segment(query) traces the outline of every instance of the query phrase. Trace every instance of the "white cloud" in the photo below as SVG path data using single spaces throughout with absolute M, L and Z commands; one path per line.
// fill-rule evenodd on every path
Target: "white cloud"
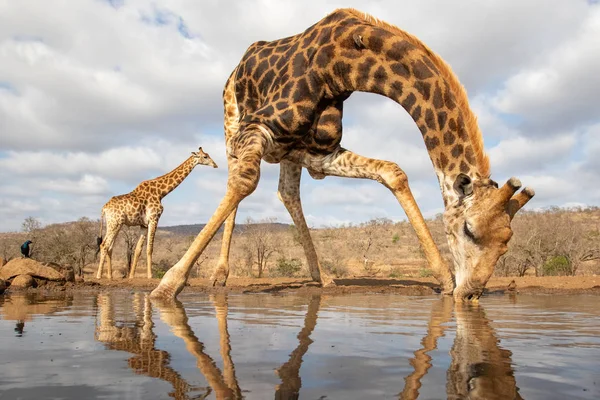
M 502 141 L 488 151 L 492 167 L 497 170 L 507 173 L 515 173 L 519 170 L 524 170 L 535 171 L 540 169 L 549 168 L 569 158 L 572 150 L 576 144 L 576 137 L 572 134 L 565 134 L 557 137 L 543 138 L 529 138 L 520 136 Z
M 500 91 L 494 100 L 498 109 L 503 112 L 523 115 L 529 125 L 538 129 L 540 135 L 545 135 L 585 123 L 598 120 L 598 104 L 600 100 L 600 80 L 597 75 L 600 68 L 600 41 L 596 38 L 600 37 L 600 7 L 594 6 L 590 10 L 577 33 L 563 41 L 547 55 L 543 54 L 533 63 L 520 71 L 507 81 L 504 89 Z
M 41 188 L 45 190 L 56 191 L 54 192 L 78 195 L 106 195 L 109 191 L 109 187 L 108 183 L 104 178 L 86 174 L 78 181 L 63 179 L 53 180 L 49 180 L 42 183 Z
M 533 206 L 574 203 L 596 204 L 600 202 L 597 113 L 600 61 L 598 43 L 600 6 L 586 1 L 534 0 L 525 3 L 515 0 L 441 2 L 434 0 L 409 3 L 386 0 L 366 3 L 357 0 L 296 2 L 291 0 L 210 1 L 174 0 L 167 2 L 128 0 L 114 8 L 108 1 L 57 1 L 47 8 L 34 0 L 0 1 L 0 230 L 19 229 L 22 219 L 33 214 L 46 223 L 73 220 L 84 215 L 98 219 L 99 210 L 111 195 L 128 192 L 140 182 L 172 170 L 200 145 L 213 157 L 220 169 L 199 169 L 164 201 L 166 209 L 160 224 L 206 222 L 224 195 L 227 177 L 222 121 L 222 90 L 225 80 L 252 41 L 276 39 L 301 32 L 337 7 L 350 6 L 369 12 L 420 37 L 451 64 L 470 93 L 492 161 L 493 176 L 498 180 L 513 174 L 538 191 Z M 419 131 L 405 111 L 391 100 L 367 94 L 355 94 L 345 104 L 343 145 L 357 154 L 396 162 L 407 174 L 425 216 L 439 212 L 442 202 L 433 169 Z M 397 220 L 405 216 L 391 193 L 376 182 L 334 178 L 314 182 L 304 172 L 302 186 L 305 214 L 314 226 L 345 221 L 359 222 L 382 215 Z M 279 220 L 291 221 L 276 195 L 279 167 L 263 163 L 259 189 L 240 206 L 239 219 L 276 216 Z

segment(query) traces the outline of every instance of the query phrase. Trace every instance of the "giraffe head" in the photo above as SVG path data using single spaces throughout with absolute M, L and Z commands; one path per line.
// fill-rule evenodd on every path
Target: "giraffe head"
M 521 184 L 517 178 L 510 178 L 500 189 L 494 181 L 487 179 L 477 179 L 473 180 L 465 174 L 459 174 L 455 181 L 453 189 L 457 196 L 456 200 L 447 205 L 444 215 L 445 227 L 449 245 L 454 259 L 456 284 L 454 294 L 455 300 L 476 300 L 480 297 L 487 282 L 491 276 L 498 260 L 508 249 L 507 245 L 513 234 L 510 224 L 516 212 L 534 196 L 534 191 L 528 187 L 515 195 Z
M 192 154 L 193 158 L 196 163 L 196 165 L 206 165 L 211 166 L 214 168 L 218 168 L 217 164 L 216 164 L 208 154 L 202 150 L 202 147 L 199 147 L 199 151 L 197 152 L 192 152 Z

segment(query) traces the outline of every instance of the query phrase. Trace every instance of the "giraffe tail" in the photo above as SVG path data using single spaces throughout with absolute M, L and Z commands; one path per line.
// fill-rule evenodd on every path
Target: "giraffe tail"
M 103 239 L 102 234 L 103 228 L 104 210 L 102 210 L 100 218 L 100 226 L 99 235 L 96 239 L 97 247 L 96 252 L 96 256 L 100 251 L 100 247 L 102 243 Z

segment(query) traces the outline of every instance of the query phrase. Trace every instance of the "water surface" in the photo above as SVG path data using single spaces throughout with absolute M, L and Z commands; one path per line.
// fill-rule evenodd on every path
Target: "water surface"
M 488 296 L 477 306 L 456 307 L 450 299 L 377 294 L 295 296 L 266 294 L 224 295 L 184 294 L 176 304 L 166 305 L 150 301 L 145 292 L 82 293 L 53 295 L 17 294 L 0 296 L 0 399 L 210 399 L 235 398 L 258 399 L 413 399 L 514 398 L 537 399 L 600 399 L 600 313 L 597 296 L 573 295 Z

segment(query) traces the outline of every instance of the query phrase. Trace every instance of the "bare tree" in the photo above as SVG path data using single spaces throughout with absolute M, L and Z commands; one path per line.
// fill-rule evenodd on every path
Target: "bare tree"
M 246 225 L 242 234 L 245 238 L 246 242 L 246 251 L 252 255 L 252 264 L 256 264 L 257 268 L 257 275 L 260 279 L 267 268 L 267 264 L 269 259 L 278 249 L 277 241 L 270 225 L 276 222 L 275 218 L 266 219 L 256 223 L 249 217 L 245 223 Z
M 384 218 L 376 218 L 378 219 L 373 219 L 361 225 L 362 236 L 361 240 L 362 244 L 362 249 L 363 269 L 370 275 L 374 275 L 380 271 L 374 269 L 374 262 L 369 259 L 370 255 L 369 254 L 370 251 L 379 251 L 381 244 L 378 239 L 381 238 L 380 231 L 388 231 L 393 224 L 391 220 Z
M 86 217 L 82 217 L 77 222 L 73 224 L 72 236 L 73 236 L 72 242 L 79 276 L 83 276 L 83 270 L 88 260 L 95 253 L 96 241 L 96 223 Z

